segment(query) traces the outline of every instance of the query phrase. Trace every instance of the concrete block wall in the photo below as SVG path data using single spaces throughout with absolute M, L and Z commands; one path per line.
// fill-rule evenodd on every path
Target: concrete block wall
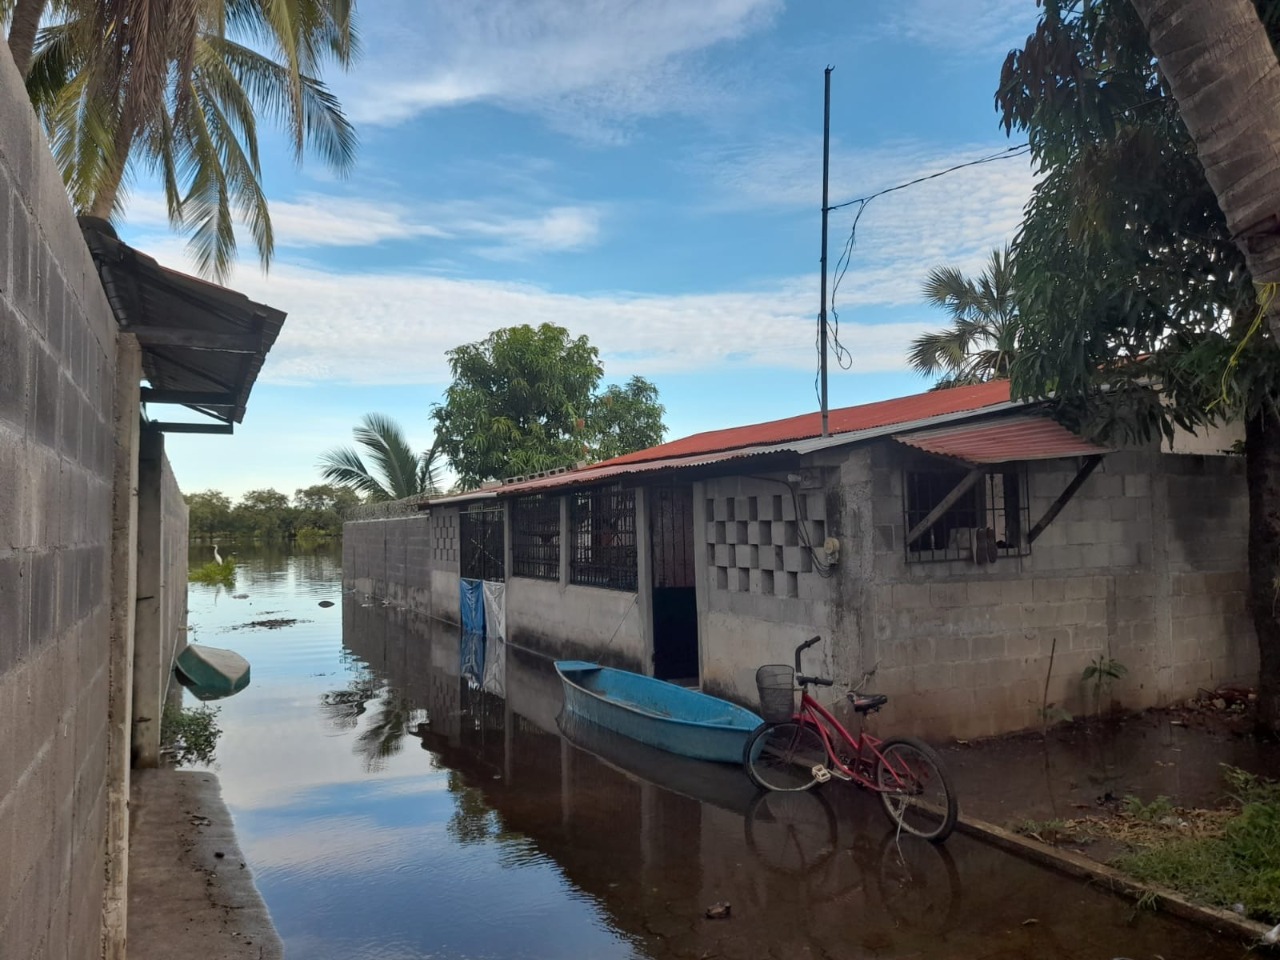
M 868 575 L 847 587 L 858 600 L 866 630 L 860 661 L 879 664 L 875 686 L 894 697 L 883 719 L 898 728 L 936 737 L 986 735 L 1038 725 L 1047 677 L 1049 702 L 1078 715 L 1096 708 L 1091 688 L 1080 680 L 1083 669 L 1098 656 L 1116 658 L 1129 672 L 1109 690 L 1116 703 L 1135 708 L 1172 703 L 1203 688 L 1256 675 L 1256 646 L 1245 603 L 1247 506 L 1242 464 L 1235 458 L 1168 455 L 1147 449 L 1110 454 L 1023 557 L 1002 557 L 994 564 L 981 566 L 965 561 L 907 563 L 903 547 L 902 472 L 912 453 L 888 441 L 870 449 L 873 560 Z M 1030 521 L 1035 524 L 1075 475 L 1076 461 L 1045 461 L 1029 465 Z
M 347 522 L 343 531 L 343 577 L 348 587 L 424 615 L 458 623 L 459 609 L 456 535 L 453 541 L 453 561 L 437 559 L 441 528 L 457 530 L 457 508 L 439 508 L 428 515 L 406 516 Z M 443 519 L 439 515 L 448 512 L 453 516 Z
M 10 58 L 0 53 L 0 956 L 92 958 L 101 955 L 106 807 L 109 592 L 108 560 L 112 534 L 112 415 L 117 351 L 115 323 L 51 158 Z

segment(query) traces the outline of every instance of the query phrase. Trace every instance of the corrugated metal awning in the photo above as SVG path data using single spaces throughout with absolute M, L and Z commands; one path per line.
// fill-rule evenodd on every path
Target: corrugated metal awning
M 228 432 L 244 418 L 248 398 L 265 359 L 281 330 L 286 313 L 252 300 L 238 292 L 165 267 L 119 239 L 108 222 L 84 216 L 79 222 L 121 332 L 136 334 L 142 350 L 143 372 L 150 386 L 142 389 L 144 403 L 179 404 L 220 422 L 217 427 L 183 423 L 157 424 L 158 428 L 194 432 Z
M 1110 450 L 1083 439 L 1047 416 L 1021 415 L 966 423 L 918 432 L 893 435 L 895 440 L 933 454 L 954 458 L 975 464 L 994 464 L 1017 461 L 1067 458 L 1105 454 Z

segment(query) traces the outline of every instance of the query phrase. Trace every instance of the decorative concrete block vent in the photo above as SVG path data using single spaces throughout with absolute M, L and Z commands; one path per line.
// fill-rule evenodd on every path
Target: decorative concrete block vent
M 820 495 L 783 493 L 763 496 L 711 497 L 706 502 L 707 559 L 712 571 L 711 582 L 713 589 L 794 598 L 799 596 L 799 577 L 812 572 L 812 558 L 803 541 L 806 534 L 809 543 L 821 545 L 826 538 L 825 499 Z
M 458 533 L 457 514 L 455 510 L 441 510 L 432 515 L 431 522 L 432 526 L 431 531 L 432 556 L 435 561 L 455 562 L 459 559 L 457 531 Z

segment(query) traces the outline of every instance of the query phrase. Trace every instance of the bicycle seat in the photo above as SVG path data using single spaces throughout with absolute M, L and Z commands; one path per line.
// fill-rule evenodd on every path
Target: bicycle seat
M 876 710 L 885 704 L 889 699 L 887 695 L 857 693 L 852 691 L 847 694 L 848 699 L 856 712 L 865 713 Z

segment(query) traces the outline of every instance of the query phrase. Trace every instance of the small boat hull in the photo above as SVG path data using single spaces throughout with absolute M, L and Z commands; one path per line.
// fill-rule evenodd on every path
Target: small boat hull
M 224 698 L 233 695 L 246 687 L 250 681 L 250 666 L 247 660 L 233 651 L 196 644 L 189 644 L 180 652 L 175 665 L 179 680 L 199 699 L 204 701 Z
M 555 665 L 562 682 L 566 710 L 580 718 L 644 744 L 696 759 L 740 764 L 746 739 L 762 721 L 758 715 L 727 701 L 646 676 L 582 661 L 558 661 Z

